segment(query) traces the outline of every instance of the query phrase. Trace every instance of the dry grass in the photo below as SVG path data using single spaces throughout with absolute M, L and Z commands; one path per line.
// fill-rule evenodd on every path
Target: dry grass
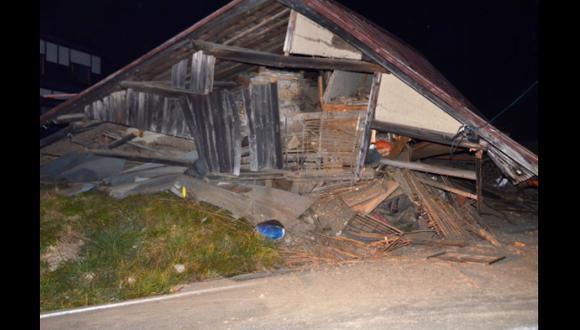
M 97 192 L 83 194 L 70 198 L 57 195 L 52 188 L 41 187 L 40 249 L 41 255 L 53 250 L 69 237 L 81 238 L 83 242 L 76 258 L 67 258 L 52 272 L 47 262 L 41 261 L 40 281 L 41 297 L 41 311 L 61 309 L 98 304 L 170 292 L 174 286 L 188 282 L 264 270 L 278 266 L 282 261 L 276 247 L 258 235 L 246 221 L 235 220 L 222 211 L 207 205 L 198 204 L 180 199 L 170 194 L 134 196 L 119 201 Z M 184 265 L 184 271 L 180 273 L 176 271 L 175 265 Z

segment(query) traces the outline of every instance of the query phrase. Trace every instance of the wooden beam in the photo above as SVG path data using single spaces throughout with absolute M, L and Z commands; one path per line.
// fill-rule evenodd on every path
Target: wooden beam
M 163 154 L 163 152 L 154 149 L 137 143 L 130 141 L 126 144 L 145 150 L 158 153 Z M 122 137 L 108 131 L 104 131 L 106 132 L 103 132 L 103 135 L 116 140 L 121 139 Z
M 120 86 L 124 88 L 131 88 L 136 90 L 145 92 L 150 93 L 158 94 L 169 97 L 180 97 L 184 95 L 199 95 L 199 94 L 187 89 L 181 88 L 173 87 L 155 82 L 145 81 L 120 81 Z
M 426 180 L 420 179 L 419 181 L 424 184 L 456 194 L 462 196 L 475 200 L 479 200 L 478 199 L 477 195 L 468 192 L 452 187 L 451 187 L 437 182 Z
M 388 159 L 383 158 L 380 162 L 382 164 L 396 167 L 409 169 L 418 171 L 450 176 L 460 178 L 472 180 L 476 181 L 476 175 L 474 171 L 464 170 L 455 168 L 436 166 L 428 164 L 412 162 L 407 162 Z
M 107 149 L 113 149 L 118 147 L 124 144 L 129 142 L 138 136 L 134 133 L 130 133 L 126 135 L 125 136 L 118 139 L 107 146 Z
M 465 241 L 455 240 L 438 240 L 430 239 L 410 238 L 410 243 L 414 245 L 419 245 L 440 246 L 449 246 L 464 247 L 467 245 Z
M 412 138 L 434 142 L 449 145 L 453 144 L 453 135 L 447 133 L 435 131 L 427 129 L 397 124 L 378 121 L 374 120 L 370 128 L 380 131 L 387 132 L 410 137 Z M 464 140 L 459 143 L 459 147 L 479 149 L 485 148 L 481 144 L 471 143 Z
M 361 138 L 362 139 L 360 147 L 357 161 L 355 171 L 355 180 L 360 180 L 370 142 L 371 128 L 371 124 L 375 115 L 375 108 L 376 108 L 382 74 L 376 72 L 373 77 L 369 99 L 368 107 L 365 119 L 365 123 Z
M 475 167 L 476 165 L 475 173 L 476 171 L 476 183 L 477 203 L 477 207 L 479 215 L 481 215 L 483 203 L 483 190 L 482 192 L 483 184 L 482 168 L 483 158 L 483 151 L 481 150 L 475 153 L 476 162 Z
M 45 137 L 44 138 L 40 140 L 40 149 L 64 137 L 68 134 L 72 132 L 74 128 L 73 126 L 69 124 L 69 125 L 50 135 Z
M 84 113 L 75 113 L 71 114 L 68 114 L 59 116 L 55 119 L 55 123 L 68 123 L 78 121 L 82 121 L 87 119 Z
M 224 45 L 198 40 L 192 40 L 193 47 L 198 50 L 202 50 L 207 53 L 223 60 L 282 68 L 306 69 L 329 70 L 338 70 L 371 73 L 377 72 L 388 73 L 384 68 L 376 64 L 363 61 L 340 59 L 320 58 L 296 56 L 285 56 L 272 53 L 237 47 Z
M 180 158 L 170 157 L 162 157 L 146 156 L 139 154 L 111 150 L 105 149 L 89 149 L 85 152 L 98 156 L 125 159 L 134 161 L 143 162 L 157 163 L 169 165 L 191 167 L 194 163 L 193 161 Z

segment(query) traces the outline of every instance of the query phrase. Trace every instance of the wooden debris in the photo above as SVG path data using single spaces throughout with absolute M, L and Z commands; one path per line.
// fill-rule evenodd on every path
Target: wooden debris
M 149 93 L 156 94 L 167 97 L 180 97 L 186 95 L 198 95 L 202 93 L 190 90 L 181 87 L 174 87 L 164 83 L 155 82 L 151 81 L 121 81 L 120 86 L 124 88 L 130 88 L 140 92 L 144 92 Z
M 78 121 L 83 121 L 87 119 L 85 114 L 83 113 L 73 113 L 71 114 L 67 114 L 59 116 L 55 119 L 55 123 L 68 123 Z
M 372 184 L 364 188 L 350 191 L 342 194 L 340 196 L 349 207 L 360 214 L 366 215 L 373 211 L 376 207 L 394 192 L 400 185 L 395 181 L 385 180 L 377 180 Z
M 130 141 L 126 143 L 134 147 L 145 150 L 157 153 L 164 153 L 160 150 L 154 149 L 143 145 L 141 144 Z M 118 140 L 122 138 L 121 136 L 117 135 L 112 132 L 108 131 L 103 131 L 103 135 L 113 139 Z
M 194 200 L 208 203 L 229 211 L 234 218 L 245 218 L 255 225 L 261 222 L 274 219 L 280 221 L 288 232 L 298 233 L 313 229 L 313 226 L 299 219 L 300 216 L 311 206 L 314 201 L 310 198 L 278 189 L 255 185 L 239 185 L 237 188 L 232 185 L 222 185 L 222 187 L 215 185 L 187 176 L 181 176 L 178 181 L 178 185 L 185 186 L 188 192 L 188 197 Z
M 296 56 L 285 56 L 272 53 L 237 47 L 218 44 L 200 40 L 193 40 L 192 43 L 195 49 L 201 50 L 217 58 L 232 61 L 260 65 L 275 67 L 303 69 L 310 69 L 331 70 L 338 69 L 346 71 L 363 72 L 371 73 L 378 72 L 385 72 L 385 69 L 375 64 L 358 60 L 337 59 Z
M 443 260 L 462 263 L 466 262 L 475 263 L 481 263 L 490 265 L 506 258 L 505 256 L 495 256 L 475 255 L 456 253 L 445 252 L 441 252 L 427 257 L 427 259 L 436 258 Z
M 105 157 L 118 158 L 142 162 L 157 163 L 169 165 L 182 166 L 189 167 L 193 166 L 194 162 L 190 160 L 180 158 L 161 156 L 147 156 L 135 153 L 117 151 L 106 149 L 90 149 L 85 152 L 95 155 Z
M 123 137 L 118 139 L 107 146 L 107 149 L 113 149 L 118 147 L 124 144 L 129 142 L 138 136 L 134 133 L 129 133 Z
M 442 204 L 436 202 L 432 195 L 429 192 L 418 180 L 412 172 L 408 171 L 404 171 L 403 177 L 413 192 L 412 198 L 417 198 L 419 203 L 424 210 L 427 216 L 429 225 L 434 229 L 439 236 L 454 239 L 466 239 L 467 237 L 465 230 L 459 226 L 455 218 L 451 217 L 441 208 Z
M 467 242 L 463 241 L 451 240 L 440 240 L 426 239 L 412 238 L 414 239 L 410 239 L 410 243 L 414 245 L 419 245 L 440 246 L 446 246 L 465 247 Z
M 472 180 L 476 181 L 476 175 L 474 171 L 472 171 L 454 168 L 438 166 L 423 163 L 411 162 L 407 162 L 395 160 L 387 159 L 382 158 L 380 162 L 382 164 L 401 168 L 414 170 L 418 171 L 450 176 L 455 177 Z
M 455 194 L 475 200 L 479 199 L 478 198 L 476 194 L 473 194 L 456 188 L 445 185 L 431 180 L 420 180 L 421 183 L 426 184 L 439 189 L 451 192 Z
M 385 252 L 389 252 L 399 247 L 405 246 L 409 244 L 410 243 L 407 239 L 402 236 L 397 236 L 396 238 L 389 240 L 387 235 L 384 239 L 384 240 L 371 243 L 370 246 L 377 248 L 382 251 Z
M 394 250 L 395 249 L 409 244 L 408 240 L 401 236 L 396 236 L 382 237 L 378 240 L 371 243 L 366 243 L 340 236 L 335 237 L 319 234 L 315 234 L 314 240 L 303 236 L 295 237 L 299 242 L 293 246 L 286 246 L 281 249 L 281 253 L 284 257 L 287 265 L 292 266 L 331 264 L 339 264 L 355 262 L 369 258 L 375 257 Z

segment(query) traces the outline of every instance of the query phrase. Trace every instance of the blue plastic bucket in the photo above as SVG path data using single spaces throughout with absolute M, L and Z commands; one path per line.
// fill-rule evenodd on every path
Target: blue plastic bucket
M 275 220 L 270 220 L 261 223 L 256 226 L 256 231 L 266 238 L 273 240 L 278 240 L 282 239 L 285 235 L 285 229 L 279 221 Z

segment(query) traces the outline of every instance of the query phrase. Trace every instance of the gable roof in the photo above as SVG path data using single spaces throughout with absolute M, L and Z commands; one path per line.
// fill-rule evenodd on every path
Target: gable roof
M 501 132 L 478 115 L 475 107 L 418 52 L 388 32 L 345 7 L 331 0 L 234 0 L 228 4 L 133 62 L 91 87 L 48 112 L 40 117 L 41 124 L 63 113 L 69 112 L 114 90 L 120 81 L 129 79 L 140 80 L 152 79 L 167 70 L 176 62 L 193 52 L 189 39 L 194 39 L 218 42 L 222 42 L 230 40 L 241 31 L 248 31 L 265 21 L 264 17 L 279 16 L 283 19 L 288 6 L 339 36 L 362 52 L 365 56 L 386 69 L 430 100 L 450 115 L 465 125 L 478 128 L 478 133 L 488 144 L 488 154 L 516 183 L 538 174 L 538 157 L 527 149 Z M 284 26 L 276 28 L 272 27 L 277 22 L 271 22 L 272 28 L 268 28 L 267 33 L 246 33 L 251 37 L 238 45 L 258 50 L 280 51 L 286 30 Z M 216 63 L 216 76 L 221 72 L 225 74 L 244 69 L 244 65 L 227 63 Z M 226 68 L 220 70 L 219 64 Z

